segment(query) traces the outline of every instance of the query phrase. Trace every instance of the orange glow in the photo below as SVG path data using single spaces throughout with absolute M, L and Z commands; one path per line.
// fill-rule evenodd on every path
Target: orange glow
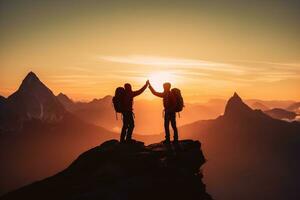
M 164 91 L 163 90 L 163 83 L 168 82 L 172 83 L 172 84 L 176 82 L 176 80 L 172 74 L 168 72 L 154 72 L 149 75 L 149 80 L 151 84 L 154 88 L 156 90 L 160 92 Z

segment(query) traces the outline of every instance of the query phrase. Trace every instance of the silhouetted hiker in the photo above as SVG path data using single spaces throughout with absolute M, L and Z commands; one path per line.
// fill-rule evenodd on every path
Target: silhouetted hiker
M 165 139 L 164 143 L 169 144 L 170 142 L 170 132 L 169 127 L 170 121 L 174 132 L 174 143 L 177 144 L 178 142 L 178 132 L 176 124 L 176 112 L 180 112 L 183 108 L 183 98 L 182 98 L 180 90 L 176 88 L 171 89 L 171 84 L 167 82 L 163 84 L 164 91 L 161 94 L 160 92 L 156 92 L 149 82 L 149 88 L 152 93 L 156 96 L 163 98 L 164 112 L 164 123 L 165 135 Z
M 132 134 L 134 127 L 134 123 L 133 102 L 133 98 L 141 94 L 147 87 L 149 83 L 148 80 L 145 85 L 140 89 L 136 91 L 132 91 L 132 86 L 128 83 L 124 84 L 124 88 L 120 87 L 117 88 L 113 100 L 113 102 L 116 112 L 122 113 L 123 123 L 123 125 L 120 138 L 120 142 L 131 141 L 132 139 Z

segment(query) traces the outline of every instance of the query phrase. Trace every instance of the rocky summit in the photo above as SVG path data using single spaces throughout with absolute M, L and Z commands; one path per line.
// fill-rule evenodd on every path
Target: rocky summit
M 205 159 L 201 150 L 201 145 L 199 141 L 185 140 L 180 141 L 177 145 L 172 144 L 168 145 L 161 143 L 152 144 L 146 147 L 142 142 L 134 142 L 122 144 L 115 140 L 109 140 L 98 146 L 83 153 L 65 170 L 53 176 L 24 187 L 2 196 L 2 199 L 75 199 L 79 200 L 83 199 L 120 200 L 118 199 L 126 200 L 139 199 L 143 200 L 164 199 L 186 199 L 211 200 L 210 194 L 206 193 L 205 186 L 202 181 L 202 174 L 200 168 L 205 163 Z

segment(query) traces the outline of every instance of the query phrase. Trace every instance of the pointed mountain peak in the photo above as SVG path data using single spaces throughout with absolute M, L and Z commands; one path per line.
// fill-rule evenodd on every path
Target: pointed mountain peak
M 23 81 L 40 81 L 36 74 L 34 72 L 30 71 L 27 75 Z
M 234 92 L 233 97 L 232 95 L 231 100 L 232 98 L 237 100 L 242 101 L 242 100 L 238 94 L 236 93 L 238 92 Z
M 44 84 L 39 80 L 39 79 L 35 73 L 31 71 L 31 72 L 28 73 L 22 82 L 22 85 L 21 83 L 20 88 L 21 90 L 31 88 L 36 86 L 40 86 Z M 46 87 L 45 85 L 44 87 Z
M 62 119 L 65 113 L 65 110 L 61 103 L 59 102 L 51 90 L 45 85 L 41 82 L 35 73 L 31 72 L 27 74 L 27 75 L 22 82 L 18 90 L 11 95 L 7 98 L 7 102 L 10 107 L 10 111 L 16 115 L 18 121 L 21 121 L 17 128 L 21 128 L 24 120 L 38 119 L 51 122 L 58 121 Z
M 233 96 L 229 99 L 226 105 L 224 114 L 225 116 L 232 115 L 241 115 L 245 113 L 249 113 L 249 112 L 253 111 L 249 106 L 245 104 L 238 94 L 235 92 Z
M 63 93 L 59 93 L 56 97 L 57 97 L 59 101 L 63 104 L 70 103 L 68 104 L 73 103 L 74 103 L 72 99 L 67 96 L 67 95 Z

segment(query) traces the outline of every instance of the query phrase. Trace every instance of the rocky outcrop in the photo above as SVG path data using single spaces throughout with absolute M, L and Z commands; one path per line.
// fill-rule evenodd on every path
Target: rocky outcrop
M 1 199 L 91 199 L 114 200 L 120 199 L 124 200 L 141 199 L 189 199 L 208 200 L 212 198 L 206 193 L 205 186 L 202 182 L 202 174 L 200 170 L 205 161 L 204 157 L 201 150 L 201 145 L 198 141 L 186 140 L 180 141 L 178 145 L 167 145 L 160 143 L 154 144 L 147 146 L 140 142 L 136 142 L 125 144 L 121 144 L 116 140 L 110 140 L 80 155 L 68 168 L 54 176 L 41 181 L 37 182 L 5 195 Z

